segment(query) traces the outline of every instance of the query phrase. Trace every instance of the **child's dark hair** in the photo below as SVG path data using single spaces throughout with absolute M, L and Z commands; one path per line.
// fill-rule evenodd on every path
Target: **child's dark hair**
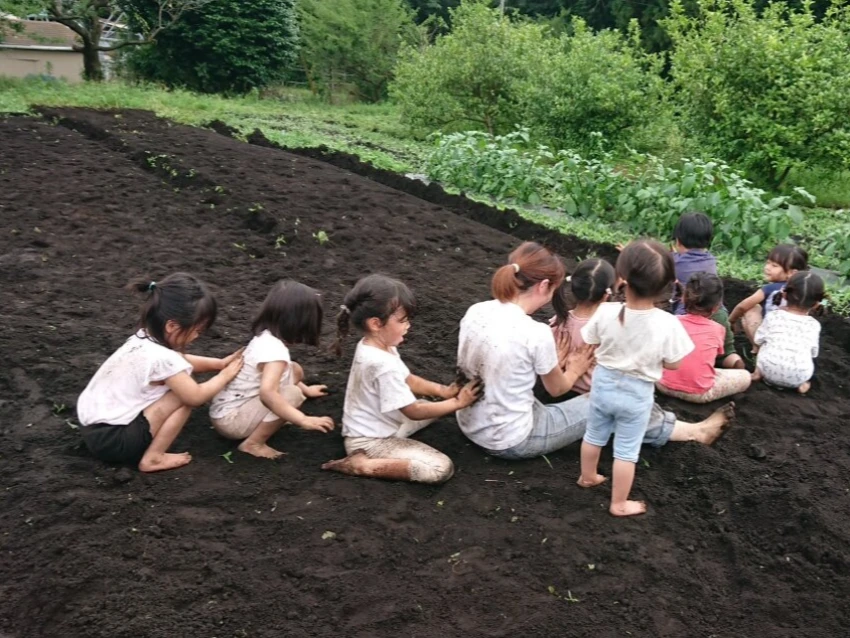
M 800 247 L 793 244 L 780 244 L 771 250 L 766 261 L 771 261 L 781 266 L 787 272 L 792 270 L 803 271 L 808 269 L 808 255 L 807 251 Z
M 491 289 L 493 297 L 503 302 L 511 301 L 520 293 L 531 288 L 542 281 L 548 280 L 553 290 L 557 288 L 564 280 L 566 270 L 562 260 L 543 246 L 533 242 L 524 242 L 509 255 L 507 263 L 496 271 L 492 279 Z
M 615 268 L 617 276 L 626 282 L 627 287 L 637 296 L 644 299 L 656 299 L 676 279 L 674 262 L 669 252 L 660 242 L 653 240 L 637 240 L 629 243 L 620 254 Z M 625 304 L 619 315 L 620 323 L 624 322 Z
M 782 291 L 775 293 L 772 300 L 775 305 L 780 305 L 783 292 L 788 305 L 805 310 L 810 310 L 825 299 L 825 287 L 823 279 L 813 271 L 799 271 L 789 278 Z
M 382 324 L 386 323 L 392 315 L 401 308 L 410 319 L 416 312 L 416 302 L 413 293 L 403 282 L 380 274 L 372 274 L 360 279 L 346 295 L 337 318 L 337 338 L 334 345 L 334 350 L 337 355 L 341 354 L 343 340 L 352 325 L 361 330 L 366 330 L 366 321 L 371 318 L 378 318 Z
M 684 306 L 687 313 L 706 317 L 710 317 L 713 311 L 723 303 L 723 283 L 717 275 L 705 272 L 700 272 L 692 275 L 684 289 Z
M 217 314 L 217 301 L 206 285 L 196 277 L 187 273 L 179 272 L 170 275 L 159 281 L 139 280 L 128 285 L 129 290 L 148 294 L 148 298 L 142 308 L 137 329 L 144 330 L 147 336 L 163 346 L 170 347 L 166 337 L 166 324 L 170 321 L 175 321 L 182 332 L 196 328 L 202 331 L 209 329 L 214 324 Z
M 292 280 L 283 280 L 274 284 L 260 308 L 252 324 L 251 331 L 256 336 L 267 330 L 275 337 L 289 344 L 304 344 L 315 346 L 319 345 L 323 316 L 322 300 L 320 293 L 313 288 Z
M 593 258 L 583 261 L 576 268 L 572 275 L 566 278 L 558 288 L 553 296 L 552 303 L 559 324 L 567 321 L 569 311 L 575 306 L 574 301 L 581 302 L 596 303 L 602 301 L 606 294 L 611 295 L 616 278 L 614 267 L 608 262 L 602 259 Z
M 692 249 L 706 249 L 710 247 L 713 237 L 713 225 L 711 220 L 708 216 L 701 212 L 689 212 L 681 215 L 673 231 L 673 238 L 679 241 L 685 248 Z

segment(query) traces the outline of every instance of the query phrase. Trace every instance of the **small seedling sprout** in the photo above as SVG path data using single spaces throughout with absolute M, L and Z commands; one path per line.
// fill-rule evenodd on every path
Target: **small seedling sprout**
M 234 462 L 231 457 L 233 453 L 232 450 L 226 453 L 221 455 L 222 458 L 230 464 L 233 464 Z

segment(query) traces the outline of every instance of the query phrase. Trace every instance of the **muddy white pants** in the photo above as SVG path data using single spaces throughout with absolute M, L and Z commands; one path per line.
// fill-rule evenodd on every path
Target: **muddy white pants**
M 426 483 L 440 483 L 450 479 L 454 472 L 453 463 L 449 457 L 435 449 L 419 441 L 407 438 L 432 423 L 434 419 L 415 421 L 406 419 L 393 437 L 383 438 L 357 437 L 345 437 L 344 442 L 346 453 L 350 454 L 357 450 L 363 451 L 370 459 L 396 459 L 409 460 L 411 481 Z
M 241 406 L 229 412 L 219 419 L 211 419 L 214 429 L 225 438 L 236 440 L 248 438 L 261 423 L 281 420 L 278 416 L 264 405 L 258 396 L 252 398 Z M 280 393 L 287 402 L 295 408 L 299 408 L 307 398 L 297 385 L 285 385 L 280 387 Z
M 658 391 L 668 396 L 694 403 L 708 403 L 726 397 L 745 392 L 751 384 L 751 375 L 747 370 L 735 369 L 723 369 L 719 368 L 715 370 L 716 374 L 714 384 L 709 390 L 702 394 L 696 394 L 681 392 L 669 389 L 659 383 L 655 385 Z

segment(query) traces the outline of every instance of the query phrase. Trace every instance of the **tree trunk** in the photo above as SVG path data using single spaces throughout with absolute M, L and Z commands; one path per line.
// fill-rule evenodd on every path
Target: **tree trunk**
M 84 71 L 83 76 L 86 81 L 101 82 L 104 80 L 103 68 L 100 57 L 100 53 L 92 43 L 86 42 L 82 51 L 84 62 Z

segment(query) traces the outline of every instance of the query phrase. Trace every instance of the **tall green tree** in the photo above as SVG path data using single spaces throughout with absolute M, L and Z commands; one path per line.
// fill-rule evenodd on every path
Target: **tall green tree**
M 416 41 L 419 37 L 412 11 L 404 0 L 300 0 L 299 5 L 302 35 L 301 62 L 312 88 L 331 97 L 339 85 L 353 86 L 357 98 L 373 101 L 383 99 L 387 93 L 387 86 L 392 76 L 399 50 L 403 44 Z
M 810 4 L 796 11 L 780 4 L 771 5 L 761 14 L 749 0 L 701 0 L 697 16 L 689 17 L 679 3 L 674 1 L 672 17 L 665 22 L 674 43 L 671 72 L 684 124 L 706 149 L 749 170 L 753 176 L 778 189 L 794 166 L 808 165 L 832 169 L 850 169 L 850 11 L 844 2 L 836 2 L 819 22 Z
M 281 79 L 295 63 L 299 39 L 299 28 L 293 0 L 253 0 L 246 2 L 235 0 L 212 0 L 200 10 L 186 16 L 180 23 L 157 37 L 155 45 L 141 49 L 129 57 L 126 65 L 133 76 L 206 93 L 243 93 Z M 145 24 L 155 13 L 157 3 L 150 0 L 133 0 L 132 25 Z

